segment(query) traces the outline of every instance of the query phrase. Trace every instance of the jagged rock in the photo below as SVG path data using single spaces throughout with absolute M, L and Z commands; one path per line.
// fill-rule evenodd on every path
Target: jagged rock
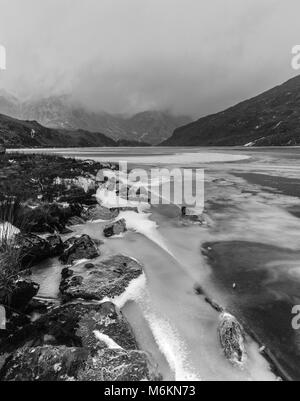
M 64 245 L 62 240 L 60 236 L 58 235 L 47 236 L 46 240 L 49 244 L 50 248 L 51 257 L 59 256 L 63 251 L 64 249 Z
M 37 313 L 41 315 L 47 313 L 51 308 L 55 307 L 55 301 L 41 299 L 37 299 L 35 298 L 31 300 L 24 311 L 27 315 L 30 315 L 34 313 Z
M 199 224 L 201 225 L 205 223 L 205 219 L 204 219 L 203 215 L 199 214 L 198 215 L 194 209 L 191 209 L 184 206 L 181 210 L 182 218 L 183 223 L 188 223 Z
M 55 308 L 35 322 L 30 324 L 3 341 L 0 345 L 0 362 L 2 359 L 2 367 L 0 371 L 0 379 L 5 381 L 14 380 L 30 381 L 35 380 L 52 380 L 56 381 L 77 380 L 98 380 L 153 380 L 158 377 L 154 366 L 146 353 L 138 351 L 137 345 L 130 327 L 120 311 L 111 302 L 100 304 L 70 304 Z
M 109 209 L 104 207 L 100 205 L 97 205 L 97 206 L 90 208 L 85 212 L 84 211 L 83 217 L 87 219 L 88 220 L 93 220 L 91 221 L 98 220 L 107 220 L 107 221 L 115 219 L 118 217 L 119 211 L 116 209 Z
M 7 308 L 6 325 L 6 329 L 3 338 L 7 338 L 9 336 L 14 334 L 14 333 L 30 323 L 30 317 L 24 314 L 13 313 L 10 309 Z
M 157 368 L 148 354 L 144 352 L 135 350 L 128 351 L 121 349 L 103 349 L 98 351 L 93 358 L 89 357 L 83 369 L 80 370 L 77 377 L 79 381 L 119 381 L 123 382 L 136 381 L 153 381 L 161 379 L 157 372 Z
M 82 348 L 70 348 L 63 346 L 58 347 L 48 346 L 31 348 L 29 347 L 24 347 L 16 351 L 7 361 L 1 371 L 0 380 L 3 381 L 63 381 L 74 380 L 78 370 L 88 358 L 88 351 Z
M 86 263 L 84 267 L 86 268 L 84 269 L 91 269 L 95 268 L 95 265 L 91 263 L 87 263 L 87 265 Z
M 25 309 L 28 304 L 31 300 L 32 298 L 36 296 L 39 290 L 39 286 L 38 284 L 28 280 L 19 280 L 15 282 L 13 290 L 11 292 L 9 306 L 15 309 L 20 310 Z
M 28 307 L 33 297 L 36 296 L 39 290 L 39 285 L 31 281 L 22 279 L 18 279 L 15 281 L 11 281 L 9 285 L 0 289 L 0 305 L 4 305 L 0 311 L 0 324 L 1 334 L 0 338 L 4 338 L 10 335 L 20 328 L 29 323 L 31 319 L 24 313 L 27 313 Z M 1 322 L 1 312 L 4 313 L 4 320 Z
M 45 259 L 56 255 L 52 253 L 53 249 L 47 240 L 33 234 L 19 234 L 15 236 L 15 242 L 16 252 L 19 252 L 20 263 L 23 269 L 29 268 Z
M 94 268 L 81 270 L 77 276 L 73 276 L 62 280 L 60 287 L 61 292 L 65 301 L 72 299 L 81 298 L 87 300 L 104 300 L 106 297 L 111 299 L 122 294 L 126 289 L 132 280 L 137 278 L 144 273 L 142 267 L 136 260 L 120 255 L 115 255 L 106 260 L 96 263 Z
M 105 347 L 105 343 L 101 341 L 94 335 L 94 331 L 98 332 L 108 337 L 121 347 L 128 350 L 137 350 L 137 345 L 130 327 L 120 311 L 110 301 L 102 304 L 81 304 L 77 303 L 56 307 L 36 321 L 25 327 L 1 344 L 0 349 L 0 355 L 3 353 L 10 353 L 28 344 L 33 347 L 48 345 L 50 340 L 52 345 L 65 345 L 69 347 L 79 347 L 83 346 L 92 349 L 101 348 Z
M 118 221 L 111 224 L 106 227 L 105 226 L 104 233 L 105 237 L 109 238 L 115 235 L 118 235 L 127 231 L 126 223 L 125 219 L 122 219 Z
M 87 235 L 83 235 L 80 237 L 73 237 L 67 240 L 64 244 L 65 249 L 63 253 L 60 257 L 60 261 L 65 264 L 73 264 L 75 260 L 86 259 L 92 259 L 97 257 L 100 255 L 96 246 L 95 242 Z
M 235 317 L 228 313 L 222 313 L 220 316 L 219 333 L 221 345 L 223 349 L 225 356 L 232 364 L 242 366 L 244 363 L 247 358 L 247 355 L 245 345 L 245 334 L 243 328 L 240 324 Z
M 64 346 L 55 347 L 51 346 L 45 346 L 43 347 L 30 348 L 25 347 L 17 351 L 8 361 L 2 370 L 0 378 L 3 381 L 132 381 L 153 380 L 157 377 L 148 357 L 144 352 L 138 351 L 128 351 L 120 349 L 106 349 L 98 350 L 92 355 L 84 347 L 73 347 L 69 348 Z
M 65 269 L 64 267 L 61 273 L 62 279 L 64 280 L 73 276 L 74 273 L 73 270 L 70 269 L 66 267 Z

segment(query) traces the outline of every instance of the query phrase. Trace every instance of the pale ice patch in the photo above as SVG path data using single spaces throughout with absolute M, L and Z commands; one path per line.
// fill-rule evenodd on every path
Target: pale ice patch
M 93 332 L 97 340 L 101 341 L 101 342 L 105 343 L 106 346 L 110 349 L 124 349 L 116 343 L 113 339 L 97 330 L 96 330 Z
M 169 155 L 154 155 L 132 156 L 127 156 L 122 154 L 122 156 L 96 156 L 92 159 L 107 162 L 124 162 L 144 164 L 177 164 L 184 165 L 192 163 L 203 163 L 226 162 L 230 162 L 246 160 L 251 158 L 250 156 L 225 153 L 201 152 L 194 152 L 190 153 L 180 153 Z
M 95 224 L 103 223 L 107 223 L 109 221 L 107 220 L 98 219 L 96 220 L 89 220 L 88 223 Z
M 79 260 L 78 260 L 75 262 L 73 266 L 75 267 L 79 265 L 84 263 L 88 263 L 92 261 L 88 259 L 81 259 Z
M 171 369 L 175 376 L 175 381 L 200 381 L 201 379 L 189 363 L 188 359 L 189 357 L 186 345 L 174 326 L 172 324 L 167 318 L 163 318 L 158 312 L 154 310 L 147 288 L 145 287 L 143 291 L 139 293 L 139 297 L 136 299 L 151 330 L 157 345 L 162 353 L 165 357 Z
M 253 339 L 248 338 L 247 343 L 247 347 L 248 359 L 247 364 L 245 367 L 246 372 L 249 376 L 249 381 L 275 381 L 279 379 L 272 371 L 270 366 L 266 359 L 261 354 L 258 344 L 252 340 Z
M 125 290 L 122 294 L 116 297 L 112 298 L 107 297 L 100 302 L 102 303 L 107 302 L 111 302 L 115 304 L 119 309 L 123 308 L 127 302 L 135 300 L 139 298 L 142 291 L 145 288 L 146 284 L 146 276 L 143 272 L 138 278 L 132 280 Z
M 201 379 L 187 363 L 187 348 L 173 326 L 165 319 L 160 318 L 152 312 L 150 312 L 145 314 L 155 339 L 161 351 L 165 356 L 172 370 L 175 374 L 175 381 L 200 381 Z
M 174 373 L 177 381 L 200 381 L 199 377 L 189 365 L 187 348 L 184 342 L 180 337 L 176 330 L 168 320 L 161 317 L 155 312 L 152 309 L 152 307 L 146 286 L 147 280 L 144 273 L 139 277 L 131 281 L 131 282 L 123 294 L 112 299 L 105 299 L 100 303 L 109 301 L 114 303 L 119 309 L 123 308 L 128 301 L 136 301 L 140 306 L 144 316 L 149 325 L 160 351 L 164 354 L 170 367 Z
M 125 219 L 127 229 L 142 234 L 167 252 L 172 256 L 173 256 L 172 252 L 168 248 L 163 237 L 158 231 L 158 227 L 157 222 L 150 220 L 151 213 L 137 213 L 133 211 L 125 211 L 120 213 L 117 219 Z

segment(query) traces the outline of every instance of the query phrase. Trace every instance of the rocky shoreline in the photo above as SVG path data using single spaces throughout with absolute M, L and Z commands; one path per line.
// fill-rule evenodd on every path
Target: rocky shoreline
M 129 324 L 113 300 L 124 293 L 131 282 L 143 274 L 143 267 L 135 260 L 123 255 L 116 255 L 104 260 L 94 262 L 101 254 L 101 244 L 86 235 L 72 237 L 72 226 L 94 219 L 108 220 L 105 235 L 109 237 L 125 230 L 124 223 L 113 223 L 119 212 L 100 206 L 94 196 L 97 183 L 97 172 L 102 169 L 117 170 L 115 165 L 45 156 L 16 154 L 3 156 L 1 160 L 2 187 L 1 212 L 2 232 L 6 234 L 10 252 L 18 257 L 14 274 L 7 278 L 9 285 L 1 286 L 0 303 L 5 310 L 5 324 L 0 331 L 0 380 L 30 381 L 34 380 L 77 381 L 85 380 L 117 381 L 160 380 L 160 376 L 152 357 L 139 349 Z M 60 306 L 36 298 L 40 285 L 31 281 L 31 268 L 37 263 L 57 256 L 61 264 Z M 12 181 L 19 170 L 27 174 L 20 187 L 18 182 L 11 188 Z M 68 239 L 64 241 L 61 235 L 69 235 Z M 26 193 L 30 185 L 30 195 Z M 38 320 L 31 318 L 38 315 Z M 52 168 L 45 166 L 50 163 Z
M 123 203 L 118 208 L 110 205 L 101 190 L 127 201 L 128 186 L 118 190 L 102 171 L 113 175 L 118 169 L 116 165 L 88 160 L 82 161 L 54 156 L 38 155 L 12 154 L 0 157 L 1 182 L 0 219 L 1 247 L 0 252 L 0 339 L 0 381 L 118 381 L 163 380 L 157 363 L 150 354 L 140 349 L 130 325 L 123 314 L 120 300 L 126 298 L 126 292 L 135 282 L 146 277 L 142 264 L 131 257 L 118 253 L 108 256 L 104 254 L 102 242 L 84 233 L 76 236 L 76 226 L 99 220 L 104 224 L 103 237 L 107 239 L 125 234 L 129 228 L 123 213 L 141 213 L 136 205 Z M 237 368 L 242 368 L 247 358 L 247 344 L 246 333 L 237 319 L 208 297 L 200 287 L 195 290 L 219 313 L 218 326 L 220 346 L 226 359 Z M 61 274 L 58 299 L 47 300 L 39 298 L 39 285 L 32 280 L 32 268 L 54 258 L 58 261 Z M 207 224 L 204 217 L 193 214 L 192 210 L 182 207 L 179 219 L 182 226 Z

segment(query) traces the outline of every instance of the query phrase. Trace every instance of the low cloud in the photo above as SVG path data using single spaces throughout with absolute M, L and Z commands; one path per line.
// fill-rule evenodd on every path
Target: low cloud
M 176 113 L 187 114 L 197 117 L 220 110 L 282 82 L 296 74 L 291 67 L 291 48 L 300 43 L 299 28 L 300 0 L 242 0 L 39 0 L 0 0 L 0 41 L 7 49 L 7 70 L 0 73 L 0 86 L 23 97 L 44 96 L 71 93 L 76 101 L 83 103 L 91 110 L 124 113 L 130 113 L 147 109 L 168 109 Z

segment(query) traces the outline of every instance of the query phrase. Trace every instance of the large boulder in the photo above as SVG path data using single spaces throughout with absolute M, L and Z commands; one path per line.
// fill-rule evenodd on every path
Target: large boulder
M 130 327 L 120 311 L 111 302 L 101 304 L 71 304 L 56 308 L 35 322 L 30 324 L 5 340 L 0 346 L 0 360 L 4 361 L 0 373 L 0 380 L 42 381 L 93 380 L 101 381 L 106 380 L 152 380 L 156 378 L 153 366 L 147 354 L 138 351 L 136 342 Z
M 16 281 L 14 285 L 14 287 L 11 294 L 10 305 L 13 308 L 17 310 L 21 310 L 26 308 L 29 303 L 37 294 L 39 290 L 39 285 L 36 283 L 29 280 L 19 279 L 21 280 Z
M 51 235 L 46 238 L 47 243 L 48 242 L 50 249 L 50 253 L 51 257 L 55 257 L 60 255 L 64 250 L 64 245 L 62 240 L 60 236 L 58 235 Z
M 39 285 L 29 280 L 19 278 L 16 280 L 11 280 L 6 286 L 2 286 L 0 290 L 0 340 L 13 334 L 22 327 L 30 322 L 29 316 L 27 315 L 30 303 L 37 294 L 39 290 Z
M 32 298 L 36 296 L 39 290 L 39 284 L 35 283 L 30 280 L 20 279 L 15 280 L 17 281 L 12 281 L 9 285 L 10 289 L 1 287 L 0 292 L 0 304 L 8 306 L 16 310 L 24 310 L 32 299 Z
M 94 241 L 87 235 L 83 235 L 79 237 L 73 237 L 67 240 L 64 244 L 64 253 L 60 256 L 60 260 L 62 263 L 72 265 L 76 260 L 87 259 L 92 259 L 100 256 L 98 249 Z
M 74 347 L 83 346 L 89 348 L 96 348 L 104 346 L 104 342 L 99 340 L 100 336 L 95 336 L 93 332 L 100 333 L 106 341 L 108 337 L 115 343 L 125 349 L 137 349 L 137 345 L 130 327 L 120 311 L 111 303 L 107 302 L 100 304 L 81 304 L 77 303 L 56 307 L 36 321 L 25 327 L 1 344 L 0 349 L 0 355 L 3 353 L 13 352 L 17 349 L 29 344 L 31 346 L 58 345 L 65 345 L 69 347 Z
M 109 258 L 94 265 L 87 269 L 85 266 L 78 266 L 78 273 L 73 271 L 69 276 L 65 272 L 60 287 L 61 292 L 65 301 L 78 298 L 89 300 L 102 300 L 106 298 L 112 299 L 124 293 L 130 282 L 143 274 L 142 266 L 135 260 L 122 255 L 117 255 Z
M 59 381 L 69 381 L 74 380 L 77 372 L 87 359 L 88 357 L 88 351 L 84 349 L 80 348 L 60 346 L 45 346 L 43 347 L 24 347 L 19 349 L 14 353 L 10 357 L 4 365 L 1 371 L 0 378 L 1 381 Z
M 106 226 L 104 230 L 104 236 L 108 238 L 117 235 L 119 235 L 127 231 L 126 222 L 126 220 L 125 219 L 121 219 Z
M 101 349 L 97 350 L 91 355 L 88 350 L 82 347 L 74 347 L 70 348 L 63 346 L 45 346 L 31 348 L 25 347 L 15 352 L 5 365 L 1 372 L 0 377 L 2 381 L 95 381 L 99 382 L 102 381 L 136 381 L 153 380 L 158 377 L 155 371 L 154 365 L 151 363 L 147 354 L 140 351 L 117 349 Z
M 31 267 L 49 257 L 55 256 L 55 251 L 53 254 L 53 248 L 48 241 L 36 235 L 32 234 L 19 234 L 15 236 L 14 246 L 16 247 L 16 252 L 18 252 L 21 266 L 25 269 Z
M 234 365 L 242 366 L 245 362 L 247 358 L 245 343 L 245 333 L 242 327 L 235 317 L 230 314 L 225 312 L 220 315 L 219 333 L 221 345 L 223 349 L 226 358 Z
M 97 206 L 89 208 L 83 215 L 87 220 L 95 221 L 96 220 L 102 220 L 107 221 L 116 219 L 118 217 L 119 211 L 116 209 L 109 209 L 104 207 L 100 205 L 97 205 Z

